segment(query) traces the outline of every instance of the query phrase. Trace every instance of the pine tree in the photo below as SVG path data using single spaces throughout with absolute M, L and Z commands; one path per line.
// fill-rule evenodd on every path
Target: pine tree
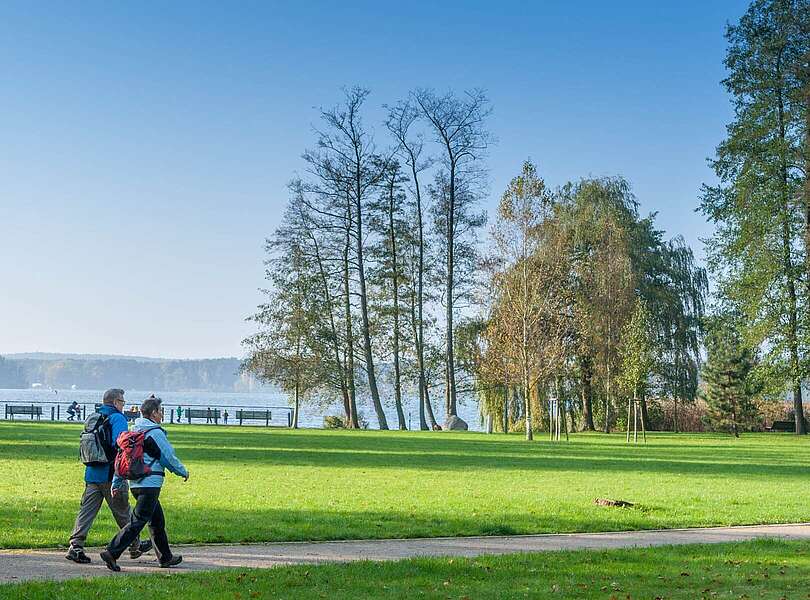
M 750 375 L 754 367 L 754 354 L 751 349 L 743 345 L 739 334 L 729 324 L 718 324 L 710 335 L 707 343 L 708 359 L 702 373 L 705 387 L 702 395 L 708 406 L 707 420 L 714 430 L 731 432 L 739 438 L 739 432 L 750 424 L 756 415 L 756 409 L 753 401 L 755 394 Z

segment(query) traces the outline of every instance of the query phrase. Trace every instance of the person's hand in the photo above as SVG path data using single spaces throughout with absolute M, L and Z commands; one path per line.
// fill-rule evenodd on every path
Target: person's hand
M 115 498 L 119 497 L 123 493 L 126 491 L 122 488 L 112 488 L 111 493 L 114 498 Z

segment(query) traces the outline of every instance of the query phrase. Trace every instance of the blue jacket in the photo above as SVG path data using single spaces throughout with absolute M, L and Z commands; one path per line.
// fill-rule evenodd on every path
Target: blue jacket
M 108 416 L 112 431 L 112 439 L 114 444 L 120 434 L 128 430 L 128 425 L 125 415 L 114 406 L 110 405 L 102 405 L 99 410 L 100 414 Z M 113 480 L 114 466 L 111 462 L 109 465 L 95 466 L 86 466 L 85 473 L 85 483 L 107 483 Z M 115 448 L 117 452 L 117 446 Z
M 160 447 L 161 455 L 157 460 L 145 451 L 144 456 L 144 462 L 155 472 L 163 473 L 164 475 L 150 475 L 139 481 L 129 481 L 130 488 L 149 488 L 162 487 L 166 469 L 175 474 L 182 477 L 188 477 L 188 470 L 176 456 L 173 448 L 169 442 L 165 432 L 159 429 L 160 425 L 148 419 L 142 417 L 135 420 L 133 430 L 140 431 L 151 429 L 145 435 L 146 440 L 150 438 Z M 116 475 L 113 479 L 112 487 L 117 489 L 125 485 L 127 481 Z

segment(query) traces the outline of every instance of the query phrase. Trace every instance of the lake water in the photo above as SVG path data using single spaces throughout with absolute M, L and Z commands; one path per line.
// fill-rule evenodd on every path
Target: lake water
M 287 425 L 287 411 L 278 409 L 289 406 L 286 395 L 276 391 L 240 393 L 201 392 L 155 392 L 162 399 L 166 408 L 167 422 L 172 409 L 182 406 L 185 411 L 188 407 L 200 409 L 212 408 L 229 409 L 229 424 L 235 423 L 236 411 L 240 408 L 260 410 L 271 409 L 273 425 Z M 93 390 L 55 390 L 39 388 L 35 389 L 13 390 L 0 389 L 0 419 L 5 417 L 5 405 L 17 405 L 34 404 L 43 406 L 42 419 L 50 419 L 52 407 L 55 413 L 58 405 L 61 421 L 67 418 L 66 409 L 74 401 L 85 406 L 87 411 L 92 411 L 95 404 L 101 402 L 103 391 Z M 324 415 L 342 415 L 342 408 L 337 404 L 325 408 L 319 406 L 303 405 L 299 419 L 299 426 L 310 428 L 322 428 Z M 471 430 L 481 430 L 477 403 L 469 401 L 459 405 L 458 415 L 467 422 Z M 404 410 L 410 429 L 419 429 L 418 399 L 414 401 L 405 401 Z M 127 403 L 126 409 L 137 408 L 142 400 L 153 393 L 127 389 L 125 396 Z M 370 428 L 377 428 L 376 416 L 370 402 L 360 402 L 357 408 L 369 423 Z M 384 406 L 390 429 L 397 426 L 396 412 L 394 406 Z M 444 422 L 443 398 L 437 398 L 438 402 L 434 401 L 434 412 L 439 423 Z M 16 415 L 17 420 L 31 420 L 29 415 Z M 250 424 L 259 424 L 256 420 Z

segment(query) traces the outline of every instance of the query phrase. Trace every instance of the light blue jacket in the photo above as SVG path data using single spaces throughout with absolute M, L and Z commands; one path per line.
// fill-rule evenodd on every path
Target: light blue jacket
M 140 431 L 152 429 L 145 434 L 145 439 L 152 438 L 161 450 L 161 457 L 157 460 L 144 451 L 144 462 L 154 472 L 163 474 L 167 470 L 181 477 L 188 477 L 188 471 L 178 458 L 164 431 L 157 428 L 162 426 L 146 418 L 140 417 L 134 421 L 133 431 Z M 153 488 L 162 486 L 165 477 L 160 475 L 150 475 L 139 481 L 129 481 L 130 488 Z M 125 486 L 127 481 L 116 474 L 113 480 L 112 487 L 117 489 Z

